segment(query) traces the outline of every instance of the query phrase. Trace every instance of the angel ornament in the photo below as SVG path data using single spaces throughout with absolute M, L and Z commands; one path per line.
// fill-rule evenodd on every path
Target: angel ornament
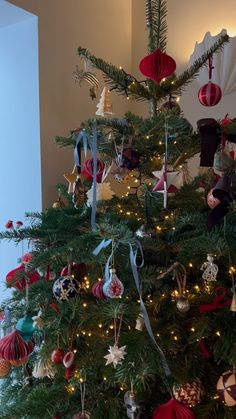
M 213 263 L 214 259 L 212 255 L 208 253 L 207 257 L 207 261 L 202 264 L 201 269 L 203 272 L 202 277 L 206 283 L 216 281 L 216 277 L 218 272 L 218 267 L 217 265 Z

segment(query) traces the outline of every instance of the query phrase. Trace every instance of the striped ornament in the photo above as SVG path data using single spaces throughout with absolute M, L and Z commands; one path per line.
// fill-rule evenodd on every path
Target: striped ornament
M 214 106 L 219 103 L 220 99 L 221 101 L 222 93 L 221 88 L 216 84 L 209 81 L 209 82 L 200 88 L 198 92 L 198 98 L 200 102 L 203 106 Z
M 220 399 L 226 406 L 231 407 L 236 406 L 236 374 L 235 370 L 231 370 L 224 373 L 223 373 L 217 383 L 217 393 Z

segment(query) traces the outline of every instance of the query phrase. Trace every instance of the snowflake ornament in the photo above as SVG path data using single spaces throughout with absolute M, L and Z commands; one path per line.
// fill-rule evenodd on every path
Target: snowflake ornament
M 115 344 L 114 346 L 109 346 L 109 351 L 108 349 L 109 354 L 103 357 L 107 360 L 105 365 L 113 364 L 113 365 L 115 369 L 117 365 L 122 363 L 122 361 L 124 358 L 126 354 L 125 349 L 126 349 L 126 345 L 120 348 L 117 347 L 119 346 Z

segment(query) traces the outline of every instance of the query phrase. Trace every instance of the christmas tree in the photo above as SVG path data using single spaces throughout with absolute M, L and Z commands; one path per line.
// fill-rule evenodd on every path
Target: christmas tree
M 69 418 L 92 419 L 151 418 L 156 419 L 179 418 L 229 419 L 235 417 L 236 383 L 235 319 L 236 301 L 234 280 L 236 262 L 235 217 L 233 204 L 235 159 L 224 144 L 235 142 L 235 121 L 226 119 L 220 123 L 211 118 L 198 121 L 198 134 L 183 116 L 176 100 L 183 87 L 193 79 L 200 69 L 229 39 L 223 34 L 211 48 L 180 76 L 175 75 L 175 61 L 166 54 L 166 2 L 162 0 L 146 0 L 146 19 L 148 35 L 148 55 L 140 62 L 140 69 L 146 78 L 140 81 L 123 69 L 118 68 L 93 55 L 84 48 L 79 48 L 78 53 L 92 64 L 93 68 L 101 70 L 110 91 L 115 91 L 131 99 L 147 101 L 150 115 L 146 120 L 129 112 L 121 119 L 94 118 L 82 123 L 68 138 L 56 137 L 58 145 L 74 148 L 75 166 L 72 173 L 64 174 L 69 183 L 69 192 L 64 185 L 59 185 L 59 197 L 52 207 L 40 213 L 26 214 L 29 226 L 14 225 L 11 221 L 0 237 L 20 243 L 26 240 L 31 243 L 32 251 L 22 256 L 20 265 L 7 274 L 6 283 L 15 289 L 11 299 L 2 304 L 2 325 L 5 336 L 0 339 L 0 375 L 3 379 L 1 397 L 1 418 Z M 192 179 L 189 173 L 188 159 L 201 151 L 201 166 L 210 168 Z M 114 195 L 109 180 L 112 176 L 125 184 L 125 192 L 121 197 Z M 221 174 L 217 179 L 212 166 Z

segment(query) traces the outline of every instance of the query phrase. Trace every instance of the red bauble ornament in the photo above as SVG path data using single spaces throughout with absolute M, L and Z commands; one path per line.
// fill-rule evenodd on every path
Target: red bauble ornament
M 71 380 L 69 379 L 73 378 L 76 368 L 76 366 L 77 365 L 73 364 L 68 368 L 66 368 L 65 377 L 67 380 Z
M 5 225 L 6 228 L 8 229 L 12 229 L 13 227 L 13 221 L 12 220 L 8 220 Z
M 164 78 L 171 75 L 175 71 L 176 67 L 176 63 L 174 59 L 163 52 L 158 48 L 157 50 L 145 57 L 140 61 L 139 68 L 142 73 L 147 77 L 158 83 Z
M 0 358 L 0 378 L 3 378 L 10 372 L 11 368 L 11 364 L 6 360 L 2 358 Z
M 26 285 L 28 281 L 29 286 L 39 281 L 40 277 L 39 273 L 37 271 L 31 272 L 26 272 L 25 269 L 25 265 L 23 262 L 20 266 L 14 269 L 7 274 L 6 278 L 6 282 L 8 286 L 16 288 L 20 291 L 21 291 L 25 290 L 26 286 Z M 27 275 L 27 281 L 26 283 L 26 278 L 24 277 Z
M 91 291 L 94 296 L 99 299 L 105 299 L 105 294 L 104 296 L 103 289 L 104 281 L 102 278 L 102 280 L 95 282 L 92 286 L 92 287 Z
M 51 359 L 52 363 L 57 364 L 61 364 L 63 362 L 64 354 L 64 350 L 60 348 L 58 348 L 54 350 L 51 355 Z
M 219 103 L 220 99 L 221 101 L 222 93 L 221 88 L 216 84 L 209 81 L 209 82 L 200 88 L 198 92 L 198 98 L 201 104 L 208 107 L 210 106 L 214 106 Z
M 181 403 L 174 399 L 171 399 L 170 401 L 160 406 L 154 410 L 153 415 L 153 419 L 195 419 L 196 417 L 192 410 L 189 407 L 185 406 Z
M 13 331 L 13 332 L 1 339 L 0 340 L 0 357 L 3 358 L 11 363 L 16 361 L 17 363 L 27 359 L 28 355 L 33 351 L 34 345 L 32 342 L 26 342 L 18 331 Z
M 87 180 L 92 181 L 93 179 L 93 159 L 88 159 L 83 162 L 81 173 Z M 101 183 L 102 179 L 102 176 L 105 168 L 105 164 L 101 160 L 97 159 L 97 172 L 96 179 L 98 183 Z

